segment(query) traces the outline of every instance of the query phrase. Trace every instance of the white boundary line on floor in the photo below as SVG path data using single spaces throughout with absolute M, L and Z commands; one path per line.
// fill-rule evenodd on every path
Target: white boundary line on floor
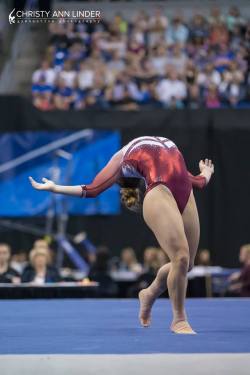
M 0 355 L 0 373 L 6 375 L 18 375 L 22 374 L 29 375 L 42 375 L 46 374 L 61 375 L 101 375 L 105 374 L 112 375 L 150 375 L 154 374 L 161 375 L 171 374 L 176 375 L 241 375 L 249 375 L 250 361 L 250 353 L 233 353 L 203 354 L 193 353 L 191 354 L 149 354 L 127 355 L 49 355 Z

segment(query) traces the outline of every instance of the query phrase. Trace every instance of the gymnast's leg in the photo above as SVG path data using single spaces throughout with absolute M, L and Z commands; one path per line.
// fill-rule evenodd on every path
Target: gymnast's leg
M 188 202 L 186 206 L 182 215 L 183 223 L 186 236 L 188 242 L 190 259 L 189 264 L 189 270 L 193 269 L 195 257 L 196 256 L 199 243 L 200 235 L 200 226 L 198 212 L 193 192 L 191 192 Z
M 167 285 L 166 281 L 171 267 L 171 262 L 170 262 L 163 266 L 159 269 L 155 279 L 149 287 L 140 291 L 139 295 L 140 303 L 140 312 L 139 317 L 142 325 L 146 327 L 150 325 L 151 321 L 151 309 L 153 304 L 158 297 L 167 289 Z M 194 261 L 197 252 L 199 241 L 200 231 L 200 227 L 198 213 L 194 196 L 192 191 L 191 193 L 188 202 L 182 215 L 186 237 L 188 242 L 189 250 L 189 270 L 193 269 Z
M 146 223 L 154 233 L 160 245 L 170 258 L 171 264 L 165 268 L 166 273 L 169 266 L 169 271 L 167 279 L 167 284 L 172 305 L 173 313 L 173 321 L 170 329 L 177 333 L 194 333 L 186 320 L 186 315 L 184 305 L 186 291 L 187 277 L 187 273 L 189 265 L 189 249 L 181 214 L 179 212 L 176 202 L 171 193 L 164 185 L 158 185 L 149 192 L 144 199 L 143 208 L 143 215 Z
M 170 269 L 171 261 L 160 268 L 158 271 L 155 279 L 147 289 L 143 289 L 139 292 L 140 308 L 139 317 L 141 324 L 145 327 L 149 326 L 151 322 L 151 309 L 155 301 L 162 293 L 166 291 L 167 287 L 167 279 Z

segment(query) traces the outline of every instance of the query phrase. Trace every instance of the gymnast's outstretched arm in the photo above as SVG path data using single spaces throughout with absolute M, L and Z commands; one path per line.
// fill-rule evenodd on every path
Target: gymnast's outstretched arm
M 82 197 L 94 197 L 96 196 L 108 188 L 116 182 L 120 172 L 120 168 L 123 158 L 123 154 L 121 150 L 113 156 L 105 167 L 100 171 L 91 184 L 87 185 L 65 186 L 56 184 L 52 181 L 46 178 L 42 178 L 43 183 L 39 183 L 31 177 L 29 177 L 31 184 L 35 189 L 40 190 L 48 191 L 61 194 Z
M 211 177 L 214 172 L 214 166 L 211 160 L 207 159 L 206 158 L 204 162 L 202 159 L 199 163 L 200 174 L 196 176 L 194 176 L 189 172 L 188 172 L 190 180 L 193 186 L 201 189 L 205 187 L 209 182 Z

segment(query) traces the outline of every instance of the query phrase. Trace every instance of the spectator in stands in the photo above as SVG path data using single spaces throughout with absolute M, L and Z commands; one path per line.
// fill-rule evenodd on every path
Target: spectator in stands
M 75 92 L 72 87 L 67 86 L 65 81 L 63 79 L 59 79 L 57 87 L 54 93 L 54 102 L 55 108 L 62 110 L 68 110 L 73 107 L 73 106 L 75 99 Z
M 33 245 L 33 249 L 36 249 L 43 248 L 47 251 L 48 255 L 48 260 L 49 264 L 52 264 L 53 262 L 54 254 L 51 248 L 50 248 L 48 240 L 47 240 L 43 238 L 40 238 L 35 241 L 34 241 Z
M 40 238 L 36 240 L 35 240 L 33 244 L 33 248 L 38 248 L 43 247 L 47 249 L 49 248 L 48 242 L 44 239 Z
M 130 247 L 125 247 L 127 248 L 122 249 L 120 259 L 119 271 L 125 270 L 127 271 L 131 271 L 139 274 L 142 270 L 142 265 L 138 262 L 134 249 Z
M 56 73 L 54 69 L 51 66 L 48 60 L 43 60 L 39 69 L 34 72 L 32 76 L 32 83 L 35 84 L 40 83 L 38 82 L 43 82 L 45 86 L 53 87 L 56 79 Z
M 10 246 L 8 244 L 4 243 L 0 243 L 0 283 L 12 283 L 16 284 L 20 283 L 20 276 L 18 272 L 10 266 L 11 250 Z
M 159 44 L 150 51 L 152 51 L 151 53 L 150 62 L 154 71 L 157 75 L 163 76 L 165 74 L 167 62 L 168 62 L 167 54 L 167 50 L 165 45 L 163 44 Z
M 144 250 L 143 259 L 143 266 L 144 272 L 156 273 L 159 268 L 159 265 L 158 248 L 154 247 L 148 247 Z
M 247 254 L 250 248 L 250 244 L 245 244 L 240 247 L 239 256 L 239 262 L 242 264 L 244 264 L 246 259 Z
M 125 60 L 120 57 L 118 52 L 116 51 L 115 50 L 112 54 L 111 60 L 107 63 L 107 70 L 106 74 L 108 74 L 112 75 L 112 81 L 113 81 L 115 76 L 123 71 L 125 71 L 124 70 L 126 66 L 124 61 Z
M 166 32 L 166 41 L 168 45 L 172 45 L 176 43 L 177 43 L 183 46 L 187 42 L 189 34 L 189 31 L 187 27 L 180 16 L 176 15 L 172 20 L 172 21 Z
M 99 282 L 98 297 L 113 297 L 117 295 L 118 291 L 117 285 L 112 279 L 110 275 L 111 267 L 111 261 L 109 249 L 104 246 L 100 246 L 97 250 L 96 255 L 96 260 L 91 266 L 88 277 L 93 281 Z
M 17 271 L 19 275 L 21 275 L 25 267 L 27 266 L 28 262 L 27 252 L 22 250 L 17 253 L 12 255 L 11 258 L 10 266 L 16 271 Z
M 52 92 L 51 92 L 47 91 L 49 92 L 39 93 L 35 93 L 33 97 L 33 103 L 35 107 L 42 111 L 48 111 L 54 109 L 54 106 L 52 101 L 53 99 Z
M 50 259 L 48 250 L 44 247 L 37 247 L 32 249 L 29 255 L 30 263 L 23 272 L 22 277 L 22 282 L 30 283 L 40 285 L 47 283 L 58 282 L 60 281 L 60 275 L 54 267 L 49 265 Z
M 164 14 L 164 10 L 159 7 L 160 8 L 156 8 L 154 13 L 153 14 L 149 19 L 148 23 L 149 45 L 154 45 L 158 44 L 161 40 L 163 40 L 165 32 L 168 27 L 168 20 L 166 16 Z
M 203 266 L 208 267 L 206 266 L 211 266 L 211 262 L 210 251 L 207 249 L 200 249 L 197 254 L 196 261 L 196 265 L 199 266 Z
M 239 262 L 242 266 L 244 264 L 246 257 L 247 252 L 250 247 L 250 244 L 245 244 L 240 247 L 239 256 Z M 235 272 L 230 275 L 229 280 L 231 282 L 237 281 L 238 280 L 240 276 L 240 272 Z
M 194 85 L 189 85 L 188 89 L 187 104 L 188 108 L 195 109 L 197 109 L 203 106 L 203 101 L 200 88 L 199 87 L 197 84 L 192 84 Z
M 87 51 L 86 47 L 81 41 L 77 40 L 70 46 L 69 51 L 68 58 L 69 60 L 75 68 L 76 69 L 78 69 L 78 62 L 84 60 L 87 56 Z
M 213 6 L 210 11 L 210 15 L 208 19 L 208 21 L 210 25 L 214 25 L 222 23 L 225 21 L 225 17 L 221 14 L 221 10 L 217 6 Z
M 112 87 L 112 88 L 109 93 L 105 93 L 107 94 L 105 95 L 109 94 L 109 99 L 107 95 L 106 99 L 110 100 L 118 106 L 120 107 L 118 108 L 128 109 L 132 108 L 133 109 L 137 108 L 137 103 L 136 103 L 141 97 L 140 92 L 136 83 L 130 79 L 129 75 L 124 73 L 124 74 L 117 77 L 116 81 Z
M 80 64 L 80 68 L 79 72 L 77 76 L 78 86 L 82 91 L 92 88 L 94 84 L 94 80 L 95 72 L 90 60 L 86 60 Z
M 246 31 L 244 36 L 244 40 L 246 48 L 249 50 L 250 46 L 250 23 L 249 21 L 246 27 Z
M 41 110 L 59 109 L 64 110 L 73 109 L 117 109 L 128 110 L 163 107 L 168 108 L 197 108 L 204 105 L 208 108 L 232 107 L 237 108 L 250 106 L 250 27 L 240 13 L 238 7 L 230 7 L 228 14 L 222 14 L 219 8 L 213 6 L 208 17 L 195 12 L 192 18 L 183 20 L 179 14 L 174 16 L 169 21 L 164 13 L 164 9 L 158 8 L 149 16 L 145 11 L 141 11 L 128 22 L 121 14 L 116 14 L 112 21 L 103 20 L 97 25 L 67 23 L 50 24 L 49 29 L 51 34 L 50 45 L 47 50 L 46 58 L 39 69 L 33 75 L 32 84 L 33 104 Z M 48 62 L 52 60 L 52 68 Z
M 163 263 L 165 264 L 167 261 L 166 256 L 165 258 L 163 252 L 161 249 L 154 247 L 148 247 L 144 250 L 143 259 L 143 271 L 139 276 L 136 283 L 130 289 L 128 295 L 130 297 L 137 297 L 140 290 L 148 287 L 152 282 L 153 281 L 158 270 Z
M 234 27 L 237 26 L 244 27 L 246 22 L 244 18 L 241 16 L 239 8 L 235 6 L 232 6 L 229 10 L 228 14 L 226 18 L 227 28 L 228 26 L 229 31 L 233 31 Z
M 117 33 L 126 34 L 128 30 L 128 24 L 126 20 L 123 17 L 121 13 L 117 13 L 114 18 L 113 22 L 110 26 L 110 31 Z
M 64 43 L 66 47 L 67 47 L 69 43 L 69 39 L 67 34 L 69 30 L 69 24 L 62 23 L 58 22 L 54 23 L 50 23 L 49 26 L 50 35 L 51 35 L 50 41 L 50 45 L 57 46 L 61 45 Z
M 121 34 L 103 33 L 100 37 L 96 42 L 97 50 L 101 51 L 100 52 L 100 56 L 103 56 L 104 60 L 109 60 L 114 52 L 116 51 L 121 58 L 125 56 L 126 50 L 126 37 Z
M 211 84 L 216 86 L 217 87 L 220 85 L 221 81 L 221 76 L 219 72 L 215 69 L 213 64 L 211 63 L 209 63 L 198 73 L 197 78 L 197 84 L 203 89 L 204 89 L 208 88 Z
M 214 24 L 211 27 L 209 39 L 210 43 L 213 48 L 217 48 L 221 45 L 227 45 L 229 40 L 229 33 L 227 28 L 224 22 L 218 22 Z
M 240 272 L 234 273 L 229 277 L 229 292 L 231 292 L 242 297 L 250 297 L 250 244 L 247 244 L 240 247 L 239 259 L 243 266 Z
M 77 74 L 75 70 L 74 70 L 72 66 L 72 62 L 69 60 L 64 61 L 64 62 L 62 70 L 58 73 L 58 80 L 64 83 L 67 88 L 73 88 L 76 86 L 76 82 Z
M 140 10 L 136 15 L 132 21 L 131 25 L 130 25 L 132 28 L 132 34 L 135 39 L 143 45 L 147 44 L 147 39 L 148 23 L 149 17 L 145 10 Z
M 39 80 L 32 85 L 32 93 L 35 100 L 38 95 L 39 94 L 43 96 L 44 94 L 49 93 L 51 94 L 53 90 L 53 86 L 47 84 L 45 80 L 45 77 L 41 76 L 40 76 Z
M 238 51 L 240 45 L 242 45 L 242 31 L 240 26 L 239 25 L 235 25 L 231 33 L 231 47 L 232 51 Z
M 170 56 L 168 57 L 167 61 L 167 65 L 174 67 L 177 72 L 177 73 L 181 74 L 183 73 L 187 63 L 187 57 L 183 50 L 181 45 L 179 44 L 175 44 L 172 48 L 172 52 Z
M 98 104 L 97 98 L 94 94 L 90 92 L 90 93 L 86 95 L 84 103 L 84 108 L 90 110 L 95 110 L 101 107 Z
M 134 61 L 138 62 L 142 60 L 145 56 L 145 50 L 144 45 L 143 45 L 135 39 L 133 39 L 129 42 L 127 52 L 127 58 L 129 62 Z M 121 56 L 119 57 L 123 57 L 125 56 Z
M 215 85 L 211 84 L 206 91 L 205 96 L 205 104 L 206 108 L 219 108 L 221 103 L 220 104 L 220 100 L 217 88 Z
M 187 94 L 186 86 L 184 82 L 180 79 L 177 72 L 175 68 L 171 67 L 167 74 L 167 77 L 158 83 L 156 89 L 158 96 L 159 101 L 166 107 L 170 106 L 172 98 L 181 102 L 182 101 L 186 98 Z
M 190 37 L 192 41 L 195 45 L 202 45 L 205 41 L 205 40 L 208 36 L 209 35 L 208 24 L 204 16 L 200 14 L 196 13 L 193 17 L 192 22 L 191 20 L 189 31 L 190 29 Z
M 230 67 L 230 65 L 234 58 L 234 53 L 231 51 L 226 43 L 222 43 L 224 44 L 221 44 L 214 60 L 214 64 L 215 68 L 219 73 L 223 73 L 224 71 Z

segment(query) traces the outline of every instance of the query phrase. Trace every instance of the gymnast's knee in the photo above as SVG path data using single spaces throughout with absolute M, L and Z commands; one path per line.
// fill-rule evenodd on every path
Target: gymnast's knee
M 180 252 L 180 253 L 176 255 L 172 262 L 173 267 L 177 267 L 178 268 L 183 272 L 185 273 L 188 272 L 189 264 L 189 257 L 187 253 L 188 252 Z

